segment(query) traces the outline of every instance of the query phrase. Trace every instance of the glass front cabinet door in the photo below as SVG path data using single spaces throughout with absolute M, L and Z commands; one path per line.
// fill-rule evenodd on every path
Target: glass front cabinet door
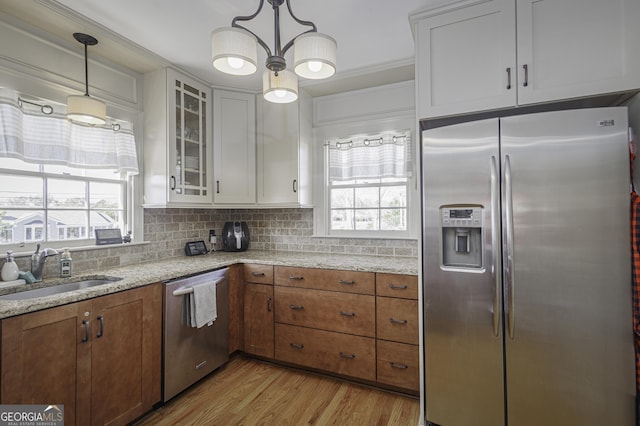
M 171 71 L 168 75 L 168 90 L 170 102 L 169 107 L 169 116 L 170 126 L 169 141 L 174 140 L 173 144 L 169 142 L 169 187 L 170 191 L 169 196 L 171 202 L 203 203 L 211 203 L 211 165 L 210 104 L 210 91 L 207 87 Z

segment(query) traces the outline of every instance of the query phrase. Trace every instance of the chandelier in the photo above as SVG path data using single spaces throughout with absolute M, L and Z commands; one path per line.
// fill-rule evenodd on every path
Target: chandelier
M 332 76 L 336 69 L 336 41 L 330 36 L 318 33 L 314 23 L 298 19 L 291 10 L 290 0 L 267 0 L 272 6 L 274 14 L 274 47 L 273 52 L 263 40 L 251 31 L 238 23 L 240 21 L 250 21 L 261 12 L 265 0 L 260 0 L 257 11 L 249 16 L 237 16 L 232 21 L 231 27 L 220 28 L 212 32 L 212 63 L 215 68 L 223 72 L 234 75 L 252 75 L 257 69 L 257 48 L 258 44 L 267 52 L 266 69 L 263 74 L 263 95 L 266 101 L 278 103 L 294 102 L 298 96 L 298 85 L 297 76 L 310 79 L 323 79 Z M 285 2 L 289 13 L 294 20 L 301 25 L 312 28 L 299 34 L 282 47 L 281 44 L 279 7 Z M 293 68 L 295 73 L 288 69 L 284 55 L 293 45 L 294 49 L 294 59 Z

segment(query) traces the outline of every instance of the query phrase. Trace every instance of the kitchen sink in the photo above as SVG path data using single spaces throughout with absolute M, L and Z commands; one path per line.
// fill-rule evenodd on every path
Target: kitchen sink
M 0 300 L 21 300 L 30 299 L 54 295 L 87 288 L 114 282 L 121 280 L 123 278 L 113 277 L 93 277 L 62 284 L 56 285 L 18 292 L 0 296 Z

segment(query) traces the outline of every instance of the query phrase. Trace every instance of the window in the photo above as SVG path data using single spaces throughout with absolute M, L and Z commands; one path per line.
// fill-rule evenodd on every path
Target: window
M 79 243 L 83 240 L 94 240 L 94 229 L 109 228 L 127 229 L 125 206 L 127 191 L 127 177 L 112 170 L 90 170 L 58 166 L 29 164 L 16 159 L 0 158 L 0 244 L 17 244 L 21 243 L 62 241 Z
M 337 235 L 344 234 L 354 235 L 375 233 L 380 235 L 387 234 L 406 235 L 409 229 L 408 218 L 408 189 L 411 173 L 411 143 L 409 131 L 370 136 L 356 136 L 331 141 L 327 144 L 328 156 L 328 218 L 329 233 Z
M 0 88 L 0 243 L 8 248 L 30 244 L 27 251 L 37 243 L 52 243 L 52 247 L 76 246 L 93 244 L 95 228 L 119 228 L 125 233 L 132 229 L 133 213 L 126 208 L 133 189 L 133 176 L 138 173 L 136 144 L 131 123 L 111 119 L 106 126 L 90 126 L 71 122 L 66 118 L 64 105 L 26 97 L 8 88 Z

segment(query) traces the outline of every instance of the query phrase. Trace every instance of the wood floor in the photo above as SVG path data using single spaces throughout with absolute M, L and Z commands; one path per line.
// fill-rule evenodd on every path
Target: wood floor
M 244 425 L 328 425 L 369 426 L 373 425 L 416 426 L 419 420 L 419 400 L 383 391 L 270 364 L 243 357 L 235 357 L 223 368 L 135 423 L 136 426 L 181 425 L 219 425 L 223 426 Z

